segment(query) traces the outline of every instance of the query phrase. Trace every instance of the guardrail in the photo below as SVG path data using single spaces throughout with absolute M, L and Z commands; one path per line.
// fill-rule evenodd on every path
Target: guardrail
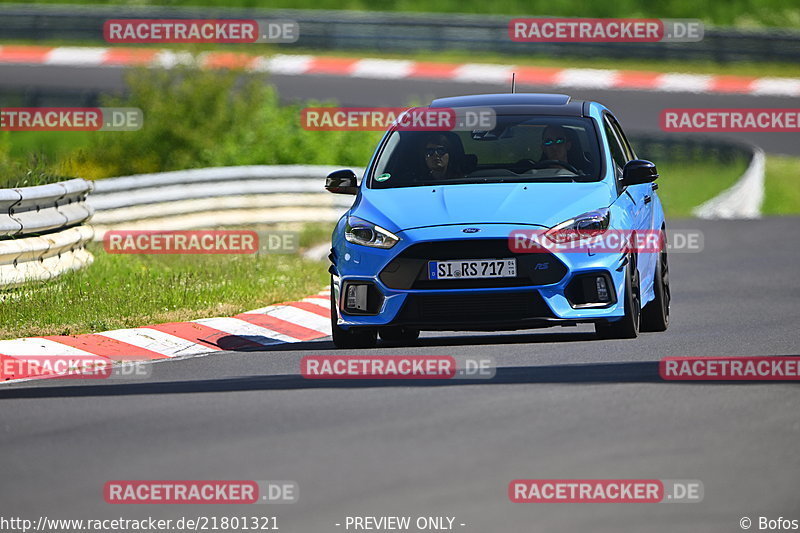
M 778 61 L 796 63 L 800 62 L 800 32 L 777 28 L 766 30 L 744 30 L 725 28 L 706 28 L 703 41 L 692 43 L 528 43 L 513 42 L 508 38 L 507 25 L 512 16 L 439 14 L 419 14 L 307 10 L 271 10 L 140 6 L 50 5 L 2 4 L 0 8 L 0 39 L 102 40 L 103 21 L 110 18 L 237 18 L 292 19 L 300 24 L 300 38 L 296 43 L 277 45 L 284 47 L 385 51 L 396 52 L 453 50 L 480 51 L 517 55 L 545 55 L 551 57 L 591 57 L 697 60 L 708 60 L 723 63 L 743 60 L 756 61 Z
M 89 202 L 96 212 L 93 219 L 96 240 L 102 240 L 105 232 L 111 229 L 160 229 L 166 227 L 176 230 L 232 225 L 265 224 L 281 222 L 336 221 L 352 203 L 352 197 L 332 195 L 323 190 L 325 175 L 344 167 L 323 165 L 269 165 L 207 168 L 105 179 L 97 181 Z M 358 174 L 364 169 L 353 169 Z
M 733 186 L 694 209 L 693 214 L 699 218 L 712 219 L 746 219 L 759 218 L 761 214 L 761 207 L 765 193 L 765 166 L 766 160 L 764 150 L 756 149 L 745 172 Z
M 752 145 L 741 142 L 698 135 L 686 135 L 674 136 L 667 134 L 637 133 L 630 133 L 630 141 L 638 157 L 656 162 L 667 160 L 692 162 L 709 161 L 725 164 L 729 164 L 737 160 L 751 160 L 757 148 Z
M 86 204 L 86 199 L 92 189 L 92 183 L 80 178 L 53 184 L 11 189 L 0 189 L 0 288 L 10 288 L 32 281 L 47 280 L 88 265 L 94 260 L 84 245 L 94 237 L 92 227 L 83 225 L 93 214 L 92 208 Z

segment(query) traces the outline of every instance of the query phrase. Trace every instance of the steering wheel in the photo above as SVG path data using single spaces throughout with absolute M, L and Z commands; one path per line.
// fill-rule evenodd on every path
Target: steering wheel
M 534 169 L 541 169 L 550 167 L 552 165 L 557 165 L 577 175 L 583 174 L 582 172 L 575 167 L 568 163 L 563 161 L 557 160 L 543 160 L 536 163 L 531 167 Z

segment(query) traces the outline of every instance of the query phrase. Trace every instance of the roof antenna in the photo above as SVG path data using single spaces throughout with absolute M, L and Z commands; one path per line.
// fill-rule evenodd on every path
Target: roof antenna
M 512 76 L 511 93 L 514 94 L 515 92 L 515 72 L 512 72 Z

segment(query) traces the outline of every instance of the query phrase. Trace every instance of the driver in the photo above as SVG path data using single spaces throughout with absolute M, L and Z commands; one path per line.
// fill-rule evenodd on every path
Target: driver
M 567 129 L 559 125 L 549 125 L 545 130 L 542 137 L 542 162 L 547 161 L 553 161 L 538 168 L 552 168 L 561 169 L 566 168 L 554 162 L 559 161 L 572 165 L 569 159 L 568 154 L 571 149 L 572 145 Z
M 447 179 L 457 177 L 459 174 L 456 169 L 457 165 L 452 159 L 459 157 L 458 149 L 447 135 L 441 133 L 437 133 L 429 136 L 426 140 L 424 151 L 424 157 L 425 163 L 428 173 L 427 177 L 436 180 Z

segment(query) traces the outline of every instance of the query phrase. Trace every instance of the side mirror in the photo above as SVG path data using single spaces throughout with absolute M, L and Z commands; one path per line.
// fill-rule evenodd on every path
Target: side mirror
M 622 183 L 625 186 L 654 182 L 659 176 L 655 164 L 646 160 L 630 160 L 625 166 L 623 170 Z
M 330 193 L 349 194 L 354 195 L 358 193 L 358 189 L 357 178 L 355 174 L 352 170 L 347 169 L 333 172 L 327 176 L 325 187 Z

